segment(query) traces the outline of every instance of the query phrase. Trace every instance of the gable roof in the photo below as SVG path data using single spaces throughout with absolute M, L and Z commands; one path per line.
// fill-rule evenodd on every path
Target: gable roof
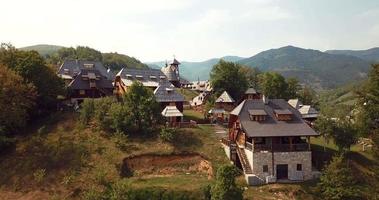
M 179 93 L 175 90 L 175 87 L 171 86 L 173 85 L 168 82 L 167 82 L 160 84 L 154 91 L 154 92 L 156 99 L 157 102 L 184 102 L 185 100 L 185 98 Z
M 98 70 L 100 74 L 110 80 L 113 80 L 115 76 L 113 72 L 104 67 L 102 63 L 98 61 L 75 60 L 74 60 L 65 60 L 58 70 L 58 74 L 61 75 L 68 75 L 72 77 L 73 77 L 80 73 L 81 70 L 85 69 L 89 69 L 85 66 L 92 66 L 90 69 L 95 70 Z
M 298 99 L 292 99 L 288 100 L 288 102 L 293 108 L 298 109 L 302 106 L 302 102 Z
M 180 117 L 184 115 L 178 110 L 176 106 L 166 106 L 164 110 L 161 112 L 162 116 L 167 117 L 177 117 L 181 116 Z
M 245 92 L 245 94 L 258 94 L 257 90 L 253 88 L 248 88 Z
M 215 102 L 218 103 L 233 103 L 235 102 L 233 98 L 226 92 L 228 91 L 224 91 L 216 100 Z
M 233 110 L 230 114 L 237 115 L 239 118 L 243 131 L 250 137 L 268 137 L 291 136 L 314 136 L 319 135 L 304 122 L 300 113 L 295 109 L 288 104 L 285 100 L 281 99 L 270 99 L 266 105 L 261 99 L 248 99 L 250 100 L 245 100 Z M 265 121 L 252 121 L 249 116 L 249 110 L 264 110 L 267 114 Z M 278 121 L 275 115 L 274 110 L 284 110 L 288 112 L 292 113 L 292 121 Z
M 160 83 L 168 82 L 167 77 L 158 69 L 137 69 L 123 68 L 118 72 L 116 76 L 121 78 L 121 80 L 126 86 L 130 86 L 134 81 L 140 81 L 144 86 L 149 87 L 158 87 Z

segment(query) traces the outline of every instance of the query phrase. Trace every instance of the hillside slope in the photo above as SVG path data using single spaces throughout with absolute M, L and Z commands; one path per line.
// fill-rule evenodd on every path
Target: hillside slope
M 43 44 L 40 44 L 31 46 L 23 47 L 18 49 L 27 51 L 31 50 L 35 50 L 36 51 L 43 56 L 52 55 L 58 52 L 59 49 L 64 48 L 63 46 L 53 45 Z
M 356 57 L 343 55 L 336 55 L 325 53 L 317 50 L 305 49 L 291 46 L 287 46 L 277 49 L 273 49 L 261 52 L 256 55 L 246 59 L 240 60 L 239 63 L 253 67 L 257 67 L 263 71 L 275 71 L 279 72 L 286 77 L 296 77 L 303 83 L 309 84 L 316 88 L 331 88 L 345 84 L 351 81 L 359 80 L 365 77 L 370 65 L 369 62 Z
M 373 63 L 378 63 L 379 61 L 379 47 L 375 47 L 377 48 L 373 48 L 365 50 L 330 50 L 324 52 L 331 54 L 344 55 L 354 56 Z

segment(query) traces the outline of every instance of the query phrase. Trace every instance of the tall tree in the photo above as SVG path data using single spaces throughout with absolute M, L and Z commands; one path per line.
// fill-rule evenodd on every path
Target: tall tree
M 38 95 L 37 101 L 37 106 L 33 113 L 37 115 L 56 108 L 57 96 L 64 94 L 64 83 L 60 78 L 56 76 L 55 72 L 49 67 L 46 64 L 43 57 L 39 55 L 37 51 L 20 51 L 11 45 L 7 44 L 2 44 L 0 50 L 0 64 L 4 65 L 18 73 L 26 81 L 33 84 L 36 88 Z
M 210 81 L 214 91 L 216 95 L 220 95 L 223 91 L 227 91 L 235 100 L 239 99 L 249 86 L 248 80 L 246 74 L 241 70 L 242 66 L 238 64 L 232 62 L 228 62 L 221 60 L 215 65 L 214 65 L 210 73 Z
M 301 87 L 298 80 L 295 78 L 289 78 L 286 80 L 287 84 L 287 98 L 290 99 L 298 98 L 298 93 Z
M 359 98 L 357 105 L 358 105 L 356 109 L 357 113 L 355 117 L 356 122 L 356 126 L 361 136 L 368 137 L 372 137 L 374 144 L 374 148 L 373 148 L 375 156 L 379 158 L 379 64 L 373 65 L 369 74 L 368 79 L 364 85 L 357 92 Z
M 246 77 L 248 82 L 248 86 L 257 89 L 259 89 L 259 74 L 261 74 L 261 71 L 257 68 L 253 68 L 245 66 L 242 66 L 240 69 L 240 70 Z
M 150 128 L 154 127 L 161 118 L 160 107 L 159 103 L 156 100 L 152 90 L 143 86 L 142 83 L 135 81 L 130 87 L 126 93 L 123 98 L 125 108 L 126 108 L 129 114 L 129 119 L 134 127 L 136 132 L 147 132 Z
M 264 95 L 265 95 L 270 98 L 286 99 L 287 97 L 287 93 L 288 85 L 284 77 L 278 73 L 276 72 L 266 72 L 260 75 L 260 87 Z
M 22 77 L 17 74 L 3 65 L 0 64 L 0 134 L 4 134 L 10 131 L 16 131 L 25 125 L 29 116 L 28 111 L 33 108 L 35 102 L 36 94 L 35 87 L 31 84 L 24 81 Z
M 317 106 L 317 99 L 316 92 L 309 86 L 306 85 L 300 89 L 298 93 L 298 95 L 299 99 L 304 103 L 302 104 L 308 105 Z

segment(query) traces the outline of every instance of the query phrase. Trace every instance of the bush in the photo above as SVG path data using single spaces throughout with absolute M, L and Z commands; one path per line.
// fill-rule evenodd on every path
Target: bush
M 12 147 L 15 143 L 15 139 L 11 138 L 5 136 L 0 134 L 0 152 L 2 152 Z
M 121 150 L 125 151 L 127 149 L 128 141 L 128 136 L 125 134 L 121 132 L 117 131 L 116 134 L 115 132 L 112 139 L 115 143 L 116 147 L 120 149 Z
M 161 129 L 159 137 L 164 141 L 167 142 L 172 142 L 174 141 L 177 130 L 174 128 L 170 128 L 164 127 L 166 128 Z
M 234 165 L 225 165 L 220 167 L 217 171 L 216 180 L 215 184 L 212 186 L 211 191 L 211 199 L 214 200 L 242 200 L 243 196 L 242 195 L 242 189 L 237 186 L 235 182 L 235 177 L 239 175 L 239 172 Z
M 323 174 L 320 179 L 320 181 L 317 187 L 321 194 L 324 199 L 340 200 L 349 199 L 351 200 L 356 199 L 360 199 L 360 192 L 357 187 L 357 182 L 352 175 L 352 171 L 348 166 L 342 155 L 334 157 L 329 165 L 323 170 Z
M 34 180 L 38 183 L 42 183 L 42 182 L 44 179 L 46 175 L 46 170 L 44 169 L 40 169 L 36 170 L 33 174 Z
M 87 125 L 90 121 L 93 118 L 95 109 L 94 100 L 92 99 L 85 99 L 81 105 L 82 108 L 80 110 L 80 122 L 85 125 Z

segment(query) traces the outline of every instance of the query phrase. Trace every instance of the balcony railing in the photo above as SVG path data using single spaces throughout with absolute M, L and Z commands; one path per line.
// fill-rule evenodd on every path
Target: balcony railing
M 230 146 L 231 141 L 229 139 L 225 138 L 221 138 L 222 145 L 223 144 L 227 146 Z
M 253 144 L 246 142 L 245 148 L 249 150 L 254 150 L 254 152 L 265 151 L 283 152 L 300 151 L 310 151 L 308 143 L 304 143 L 292 144 L 293 145 L 287 144 L 273 144 L 271 147 L 271 144 Z

